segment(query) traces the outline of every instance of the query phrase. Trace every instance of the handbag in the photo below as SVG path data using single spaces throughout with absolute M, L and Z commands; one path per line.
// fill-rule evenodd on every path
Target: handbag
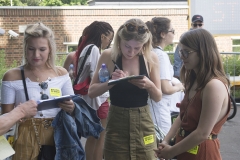
M 91 80 L 92 79 L 88 76 L 84 81 L 80 83 L 73 86 L 74 92 L 75 94 L 79 94 L 84 95 L 88 94 L 88 91 Z
M 154 124 L 156 136 L 156 139 L 157 145 L 162 142 L 162 141 L 166 135 L 165 135 L 161 129 L 159 128 L 157 124 Z
M 80 67 L 76 78 L 74 81 L 73 88 L 75 94 L 79 94 L 84 95 L 88 94 L 88 91 L 91 80 L 90 76 L 89 76 L 82 82 L 77 84 L 78 81 L 83 69 L 85 63 L 87 59 L 91 52 L 91 50 L 94 45 L 91 45 L 88 49 Z
M 166 136 L 161 129 L 162 128 L 159 128 L 155 113 L 155 111 L 153 106 L 152 99 L 151 102 L 152 106 L 155 119 L 156 120 L 156 124 L 154 124 L 155 131 L 156 137 L 156 139 L 157 147 L 159 143 L 161 143 L 165 136 Z
M 56 152 L 56 150 L 54 146 L 46 145 L 42 145 L 40 152 L 38 156 L 38 160 L 54 160 Z
M 54 159 L 56 152 L 55 146 L 46 145 L 42 145 L 40 144 L 40 140 L 38 134 L 37 128 L 33 117 L 32 119 L 32 123 L 34 127 L 35 135 L 36 133 L 36 138 L 38 142 L 39 147 L 39 151 L 38 160 L 54 160 Z M 24 73 L 24 69 L 22 65 L 20 68 L 21 69 L 21 73 L 24 89 L 26 100 L 27 102 L 29 99 L 29 98 L 27 90 L 25 78 Z

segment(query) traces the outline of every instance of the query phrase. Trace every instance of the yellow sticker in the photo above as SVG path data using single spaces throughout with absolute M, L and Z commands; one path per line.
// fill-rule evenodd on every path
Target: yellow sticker
M 146 145 L 150 144 L 154 142 L 154 136 L 152 135 L 147 136 L 143 137 L 144 141 L 145 146 Z
M 14 138 L 14 136 L 7 136 L 7 140 L 11 146 L 13 146 Z
M 198 152 L 199 146 L 196 146 L 194 147 L 188 151 L 186 152 L 196 155 Z
M 58 88 L 50 88 L 50 95 L 54 97 L 60 97 L 61 95 L 61 90 Z

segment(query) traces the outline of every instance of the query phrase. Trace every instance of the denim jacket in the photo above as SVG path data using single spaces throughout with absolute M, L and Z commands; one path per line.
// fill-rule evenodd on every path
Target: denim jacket
M 177 47 L 174 54 L 174 63 L 173 67 L 174 71 L 174 76 L 176 77 L 180 77 L 180 71 L 183 64 L 183 63 L 180 57 L 179 52 L 180 49 L 178 45 Z
M 84 150 L 80 141 L 81 136 L 87 138 L 88 136 L 92 136 L 96 138 L 99 138 L 100 134 L 103 130 L 103 129 L 100 123 L 100 119 L 97 116 L 96 111 L 89 106 L 83 99 L 79 97 L 76 97 L 72 99 L 75 104 L 74 114 L 75 116 L 74 118 L 67 113 L 63 110 L 62 110 L 57 114 L 52 123 L 52 125 L 54 129 L 54 137 L 56 149 L 56 153 L 55 160 L 84 160 L 85 158 L 85 154 Z

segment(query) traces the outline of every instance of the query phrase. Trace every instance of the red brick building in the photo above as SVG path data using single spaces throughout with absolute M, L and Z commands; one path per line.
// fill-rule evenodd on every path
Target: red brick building
M 119 26 L 129 19 L 134 17 L 139 18 L 146 22 L 153 17 L 160 16 L 164 16 L 170 18 L 176 31 L 174 40 L 177 44 L 179 38 L 182 33 L 188 30 L 188 22 L 187 18 L 188 14 L 188 6 L 186 1 L 173 2 L 163 1 L 162 2 L 156 1 L 150 1 L 146 2 L 142 1 L 128 3 L 123 1 L 121 3 L 116 1 L 112 2 L 104 0 L 106 1 L 93 1 L 89 3 L 95 6 L 66 7 L 0 7 L 0 28 L 4 29 L 7 32 L 2 36 L 0 36 L 0 48 L 5 50 L 8 62 L 12 62 L 14 60 L 21 62 L 23 51 L 23 35 L 24 29 L 27 24 L 35 23 L 40 21 L 51 28 L 54 31 L 57 45 L 57 53 L 68 53 L 68 46 L 76 46 L 83 29 L 92 22 L 96 20 L 109 22 L 113 27 L 116 32 Z M 217 43 L 220 51 L 231 52 L 232 50 L 232 42 L 231 37 L 216 37 Z M 12 30 L 20 35 L 17 38 L 8 36 L 8 30 Z

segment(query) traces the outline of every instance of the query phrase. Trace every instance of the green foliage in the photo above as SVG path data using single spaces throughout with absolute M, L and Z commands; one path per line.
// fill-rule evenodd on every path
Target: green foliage
M 6 63 L 4 50 L 0 50 L 0 65 L 1 63 L 0 70 L 0 80 L 1 80 L 5 72 L 9 69 L 11 69 L 7 67 Z
M 44 0 L 39 4 L 42 6 L 62 6 L 63 4 L 61 0 Z
M 21 0 L 22 3 L 28 6 L 39 6 L 39 5 L 41 1 L 39 0 Z
M 240 55 L 239 55 L 233 54 L 235 55 L 222 55 L 222 59 L 225 72 L 225 73 L 230 75 L 231 76 L 240 76 Z
M 10 0 L 0 0 L 0 6 L 10 6 Z
M 164 48 L 164 51 L 171 52 L 173 52 L 173 44 L 171 44 L 167 46 Z
M 66 7 L 66 5 L 70 6 L 75 5 L 86 5 L 88 1 L 89 0 L 12 0 L 13 4 L 13 6 L 61 6 L 65 5 Z M 0 6 L 10 6 L 11 4 L 10 5 L 10 0 L 0 0 Z
M 68 48 L 68 52 L 72 52 L 77 50 L 77 46 L 69 46 Z
M 11 5 L 10 0 L 0 0 L 0 6 L 10 6 Z M 24 6 L 24 4 L 19 0 L 12 0 L 12 5 L 15 6 Z
M 55 65 L 58 66 L 63 66 L 64 62 L 66 59 L 67 55 L 65 54 L 59 54 L 56 56 Z

